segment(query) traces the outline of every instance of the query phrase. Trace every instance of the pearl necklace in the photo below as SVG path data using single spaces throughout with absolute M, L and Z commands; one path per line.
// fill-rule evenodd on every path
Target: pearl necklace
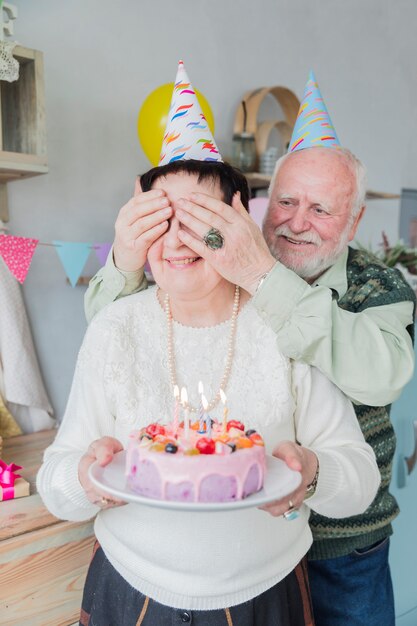
M 237 317 L 239 309 L 240 297 L 240 290 L 237 284 L 235 290 L 232 313 L 230 320 L 230 331 L 228 343 L 227 356 L 226 364 L 219 388 L 216 394 L 207 406 L 206 412 L 210 411 L 216 406 L 220 399 L 220 390 L 225 390 L 227 386 L 230 375 L 234 353 L 234 342 L 236 333 Z M 166 294 L 164 300 L 164 308 L 166 316 L 167 325 L 168 361 L 168 366 L 171 385 L 173 389 L 177 385 L 176 378 L 175 355 L 174 350 L 172 315 L 170 307 L 170 303 L 168 294 Z M 200 410 L 187 402 L 185 407 L 192 413 L 196 413 Z

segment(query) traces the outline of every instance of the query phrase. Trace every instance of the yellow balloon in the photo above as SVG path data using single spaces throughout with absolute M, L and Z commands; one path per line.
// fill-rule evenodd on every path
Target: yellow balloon
M 169 109 L 174 86 L 174 83 L 167 83 L 159 87 L 150 93 L 143 103 L 138 114 L 137 127 L 138 137 L 141 145 L 146 155 L 153 166 L 158 165 L 163 138 L 166 128 Z M 195 90 L 203 113 L 205 116 L 213 136 L 214 134 L 214 118 L 209 103 L 201 92 Z

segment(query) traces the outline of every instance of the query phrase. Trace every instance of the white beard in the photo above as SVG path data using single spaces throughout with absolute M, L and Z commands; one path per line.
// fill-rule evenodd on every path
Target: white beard
M 320 254 L 320 246 L 322 242 L 321 238 L 315 233 L 308 233 L 296 235 L 285 225 L 278 226 L 274 232 L 276 238 L 274 242 L 268 242 L 271 254 L 288 268 L 292 270 L 302 278 L 308 281 L 316 278 L 334 264 L 346 247 L 349 240 L 350 224 L 341 235 L 334 248 L 334 249 L 325 254 Z M 278 236 L 285 236 L 300 241 L 304 241 L 312 243 L 317 246 L 317 256 L 313 258 L 302 259 L 302 250 L 298 255 L 294 255 L 294 260 L 288 258 L 288 255 L 280 252 L 278 245 Z

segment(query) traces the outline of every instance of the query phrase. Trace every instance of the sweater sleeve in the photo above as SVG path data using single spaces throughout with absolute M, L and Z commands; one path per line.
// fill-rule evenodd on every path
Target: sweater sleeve
M 363 513 L 374 499 L 381 481 L 373 450 L 364 440 L 351 402 L 319 370 L 300 363 L 293 363 L 293 391 L 296 401 L 295 423 L 297 442 L 315 452 L 319 460 L 320 471 L 316 493 L 306 501 L 309 507 L 318 513 L 329 517 L 340 518 Z
M 91 321 L 95 314 L 108 304 L 122 297 L 139 292 L 146 288 L 148 283 L 145 274 L 143 270 L 133 271 L 124 271 L 120 270 L 114 265 L 113 256 L 113 248 L 111 248 L 105 266 L 99 270 L 91 280 L 84 297 L 84 308 L 87 322 Z
M 103 374 L 105 367 L 108 342 L 108 324 L 100 315 L 93 320 L 86 334 L 78 358 L 71 390 L 63 419 L 54 442 L 45 451 L 43 462 L 37 477 L 37 488 L 45 504 L 52 514 L 61 519 L 80 521 L 93 517 L 99 509 L 88 500 L 78 478 L 78 463 L 91 442 L 104 436 L 114 436 L 114 419 L 107 400 L 103 382 Z
M 254 298 L 254 304 L 263 319 L 269 324 L 276 334 L 278 347 L 289 358 L 303 361 L 318 368 L 355 402 L 372 406 L 383 406 L 391 403 L 398 397 L 402 389 L 412 376 L 414 365 L 414 355 L 412 343 L 407 327 L 413 323 L 413 301 L 402 301 L 380 306 L 371 307 L 356 313 L 339 308 L 330 288 L 323 286 L 311 286 L 278 262 Z

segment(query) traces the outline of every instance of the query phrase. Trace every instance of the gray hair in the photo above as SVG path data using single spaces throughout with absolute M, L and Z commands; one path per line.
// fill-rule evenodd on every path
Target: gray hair
M 356 185 L 356 192 L 353 198 L 352 210 L 352 219 L 358 214 L 360 210 L 365 204 L 366 198 L 367 178 L 366 169 L 362 162 L 347 148 L 340 148 L 333 151 L 335 155 L 340 155 L 344 160 L 346 164 L 351 170 L 355 177 Z M 279 171 L 283 164 L 293 153 L 286 153 L 277 160 L 268 191 L 268 196 L 270 197 L 273 188 Z M 315 148 L 306 148 L 306 150 L 313 149 L 329 150 L 329 148 L 313 147 Z

